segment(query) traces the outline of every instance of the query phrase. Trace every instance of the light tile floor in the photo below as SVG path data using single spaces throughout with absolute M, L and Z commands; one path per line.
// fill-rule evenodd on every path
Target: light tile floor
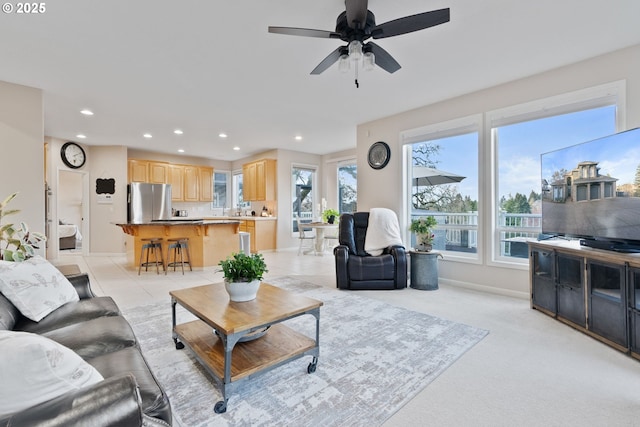
M 408 288 L 396 291 L 359 291 L 359 295 L 383 300 L 388 303 L 489 330 L 490 334 L 462 357 L 385 423 L 385 427 L 400 426 L 640 426 L 640 362 L 625 355 L 530 308 L 529 301 L 448 286 L 442 283 L 438 291 L 421 291 Z M 90 274 L 94 290 L 98 293 L 112 296 L 122 308 L 168 299 L 169 290 L 222 281 L 222 275 L 213 267 L 191 272 L 157 275 L 155 271 L 143 272 L 139 277 L 134 267 L 127 267 L 125 257 L 62 255 L 57 264 L 75 263 Z M 334 256 L 297 256 L 295 252 L 264 253 L 269 270 L 265 278 L 288 275 L 331 288 L 335 287 Z

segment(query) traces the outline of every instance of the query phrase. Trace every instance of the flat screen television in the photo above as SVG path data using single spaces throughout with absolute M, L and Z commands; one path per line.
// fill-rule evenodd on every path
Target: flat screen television
M 640 128 L 630 130 L 550 152 L 541 154 L 542 200 L 542 231 L 543 235 L 579 238 L 581 245 L 611 250 L 629 252 L 640 252 Z

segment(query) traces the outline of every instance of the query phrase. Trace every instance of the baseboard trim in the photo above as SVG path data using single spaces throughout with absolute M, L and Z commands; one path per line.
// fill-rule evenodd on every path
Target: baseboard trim
M 527 300 L 529 299 L 529 294 L 525 292 L 516 291 L 508 289 L 500 288 L 472 283 L 443 278 L 439 278 L 440 283 L 448 285 L 482 292 L 489 293 L 517 298 Z

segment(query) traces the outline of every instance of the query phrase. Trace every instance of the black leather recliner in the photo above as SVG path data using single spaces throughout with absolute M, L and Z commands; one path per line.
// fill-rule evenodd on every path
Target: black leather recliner
M 369 212 L 357 212 L 353 214 L 341 214 L 339 225 L 339 246 L 334 248 L 337 287 L 341 289 L 364 290 L 385 290 L 406 288 L 407 282 L 407 260 L 404 246 L 396 245 L 384 249 L 383 254 L 378 256 L 372 256 L 365 252 L 365 240 L 369 217 Z

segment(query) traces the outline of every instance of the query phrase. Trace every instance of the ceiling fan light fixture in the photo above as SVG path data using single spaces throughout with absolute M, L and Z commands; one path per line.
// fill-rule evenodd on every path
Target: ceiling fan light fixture
M 338 64 L 339 70 L 341 73 L 345 73 L 349 71 L 350 67 L 350 63 L 348 54 L 344 54 L 340 56 Z
M 349 43 L 348 48 L 348 52 L 349 56 L 354 62 L 356 61 L 360 61 L 362 58 L 362 44 L 359 40 L 354 40 Z
M 365 52 L 363 55 L 363 69 L 366 71 L 370 71 L 374 69 L 375 67 L 375 55 L 371 52 Z

